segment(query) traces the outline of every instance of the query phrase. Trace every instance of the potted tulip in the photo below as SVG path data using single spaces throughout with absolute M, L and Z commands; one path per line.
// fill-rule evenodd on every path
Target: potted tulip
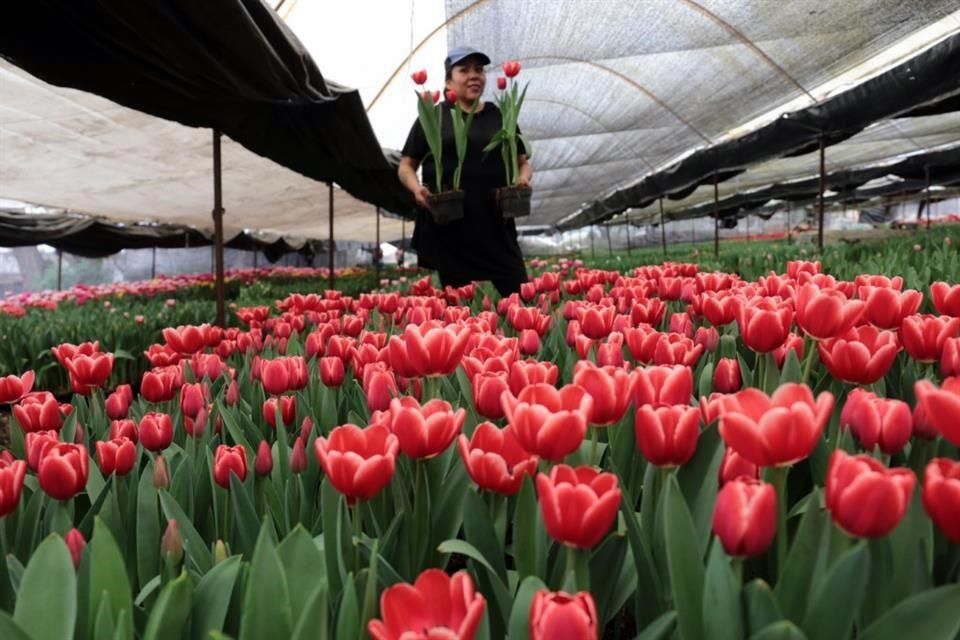
M 435 192 L 428 197 L 431 214 L 436 223 L 445 224 L 463 218 L 463 201 L 464 195 L 460 188 L 461 175 L 467 147 L 467 137 L 478 103 L 474 103 L 469 115 L 465 113 L 458 100 L 456 93 L 452 91 L 446 91 L 446 101 L 451 104 L 451 116 L 453 125 L 457 163 L 448 190 L 443 183 L 443 137 L 442 133 L 443 111 L 439 91 L 425 90 L 418 94 L 418 118 L 435 164 Z M 426 71 L 419 71 L 413 77 L 415 82 L 421 85 L 426 82 Z
M 530 214 L 530 203 L 532 191 L 529 186 L 519 185 L 520 177 L 518 147 L 518 139 L 522 140 L 526 153 L 530 155 L 530 145 L 524 136 L 518 132 L 517 126 L 519 115 L 527 89 L 526 84 L 521 91 L 515 78 L 520 73 L 520 62 L 508 61 L 503 64 L 504 77 L 498 78 L 498 87 L 501 92 L 497 97 L 497 103 L 502 115 L 502 127 L 483 151 L 488 152 L 500 147 L 505 169 L 507 186 L 497 189 L 497 200 L 505 218 L 526 216 Z

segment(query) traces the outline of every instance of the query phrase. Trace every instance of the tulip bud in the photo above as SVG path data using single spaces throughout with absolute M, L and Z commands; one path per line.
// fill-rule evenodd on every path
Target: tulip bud
M 176 520 L 170 519 L 162 537 L 161 546 L 161 554 L 164 559 L 169 559 L 177 567 L 182 562 L 184 553 L 183 544 L 183 539 L 178 526 Z
M 255 461 L 254 469 L 257 476 L 266 476 L 271 473 L 273 466 L 273 459 L 270 445 L 263 439 L 259 445 Z
M 69 552 L 75 568 L 78 570 L 82 557 L 86 542 L 81 532 L 75 528 L 66 533 L 64 540 L 67 548 Z
M 164 458 L 161 456 L 157 456 L 153 463 L 153 481 L 155 489 L 168 489 L 170 485 L 170 480 L 166 464 Z
M 717 363 L 713 378 L 713 390 L 720 393 L 734 393 L 740 390 L 742 382 L 739 360 L 731 358 L 721 358 Z
M 302 438 L 297 438 L 294 443 L 290 459 L 290 463 L 291 473 L 298 474 L 305 470 L 307 464 L 304 441 Z
M 458 97 L 455 91 L 451 90 L 447 90 L 445 94 L 446 101 L 452 104 L 457 102 Z
M 342 359 L 338 357 L 322 357 L 319 362 L 319 368 L 321 380 L 324 385 L 331 388 L 338 387 L 342 385 L 345 375 L 345 367 Z
M 562 592 L 553 592 L 543 589 L 536 593 L 532 602 L 529 615 L 529 636 L 531 640 L 547 640 L 560 637 L 576 638 L 582 640 L 596 640 L 599 636 L 600 621 L 593 598 L 589 592 L 583 592 L 573 595 Z
M 521 334 L 519 343 L 520 351 L 523 355 L 534 355 L 540 351 L 540 338 L 536 331 L 532 329 L 524 329 Z
M 309 442 L 309 438 L 311 434 L 314 427 L 314 423 L 312 418 L 310 416 L 306 416 L 303 420 L 301 426 L 299 438 L 303 440 L 305 443 Z
M 505 90 L 507 87 L 507 78 L 502 76 L 501 76 L 497 78 L 497 88 L 500 90 Z
M 214 553 L 215 564 L 219 564 L 224 561 L 229 557 L 227 549 L 225 544 L 222 539 L 218 539 L 215 544 Z
M 233 380 L 228 384 L 225 396 L 225 402 L 227 406 L 235 406 L 239 401 L 240 396 L 238 384 L 236 380 Z
M 753 556 L 763 554 L 772 542 L 776 534 L 776 494 L 773 486 L 752 478 L 742 477 L 728 481 L 718 493 L 713 516 L 713 532 L 720 540 L 728 554 L 738 556 Z

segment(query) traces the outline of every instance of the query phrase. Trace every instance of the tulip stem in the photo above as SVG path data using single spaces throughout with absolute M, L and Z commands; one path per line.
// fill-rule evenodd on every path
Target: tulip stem
M 766 354 L 762 353 L 757 353 L 754 379 L 754 386 L 765 392 L 768 392 L 765 388 L 765 376 L 764 367 L 766 359 Z
M 787 506 L 786 483 L 789 467 L 785 466 L 771 469 L 771 480 L 777 494 L 777 545 L 776 549 L 777 575 L 778 582 L 783 577 L 788 547 L 786 516 L 787 512 Z
M 354 566 L 355 570 L 359 575 L 360 567 L 360 549 L 362 526 L 361 502 L 358 499 L 356 503 L 352 508 L 354 541 Z
M 735 556 L 731 558 L 732 568 L 736 579 L 736 583 L 738 587 L 742 586 L 743 581 L 742 577 L 743 573 L 743 558 L 740 556 Z
M 600 460 L 597 459 L 598 440 L 599 434 L 599 429 L 595 426 L 590 428 L 591 434 L 591 451 L 590 458 L 591 464 L 595 464 L 598 468 L 600 465 Z
M 807 341 L 805 345 L 807 349 L 805 360 L 802 380 L 803 384 L 808 384 L 809 377 L 812 367 L 813 358 L 817 345 L 816 341 Z

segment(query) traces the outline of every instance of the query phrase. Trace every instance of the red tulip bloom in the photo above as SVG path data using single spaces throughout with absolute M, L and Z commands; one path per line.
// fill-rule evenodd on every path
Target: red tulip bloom
M 84 490 L 87 482 L 89 470 L 89 456 L 87 450 L 83 445 L 60 443 L 46 448 L 39 462 L 39 469 L 37 475 L 40 486 L 51 498 L 58 500 L 68 500 Z
M 704 327 L 702 326 L 697 328 L 693 338 L 694 345 L 702 346 L 705 351 L 714 352 L 719 344 L 719 333 L 715 327 Z
M 267 424 L 273 428 L 277 427 L 276 422 L 278 402 L 279 401 L 282 422 L 284 427 L 292 427 L 296 419 L 297 405 L 295 396 L 281 396 L 267 399 L 262 406 L 262 415 Z
M 267 476 L 272 472 L 273 466 L 273 459 L 270 445 L 267 441 L 262 440 L 259 445 L 255 459 L 254 468 L 255 474 L 260 477 Z
M 657 298 L 651 298 L 635 301 L 630 309 L 630 319 L 633 326 L 638 326 L 642 324 L 648 324 L 652 326 L 658 326 L 662 322 L 666 312 L 666 304 L 661 300 Z
M 187 356 L 191 355 L 202 350 L 207 346 L 206 342 L 207 332 L 209 332 L 210 325 L 205 324 L 201 326 L 179 326 L 176 328 L 164 328 L 162 333 L 168 347 L 179 354 Z
M 502 76 L 501 76 L 497 78 L 497 88 L 502 91 L 506 89 L 507 87 L 507 78 Z
M 502 68 L 504 73 L 507 78 L 512 78 L 518 75 L 520 71 L 521 67 L 520 62 L 516 61 L 508 61 L 503 63 Z
M 173 399 L 180 387 L 184 383 L 182 371 L 176 365 L 145 372 L 142 378 L 140 389 L 141 396 L 149 402 L 156 403 L 166 402 Z
M 725 451 L 718 474 L 720 486 L 738 478 L 743 477 L 754 479 L 759 479 L 759 467 L 742 456 L 730 447 L 726 447 Z
M 934 458 L 925 469 L 923 484 L 922 501 L 925 509 L 930 518 L 943 533 L 948 540 L 954 544 L 960 544 L 960 476 L 960 462 L 944 458 Z
M 599 544 L 614 523 L 620 506 L 621 497 L 616 474 L 603 473 L 590 466 L 572 467 L 560 464 L 551 469 L 549 477 L 542 473 L 537 476 L 536 482 L 541 512 L 547 533 L 556 541 L 574 547 L 589 549 Z
M 804 356 L 805 348 L 804 339 L 795 333 L 789 333 L 781 346 L 773 350 L 774 357 L 778 368 L 782 368 L 790 350 L 794 351 L 798 360 L 802 363 Z
M 363 388 L 368 408 L 372 411 L 386 410 L 389 406 L 391 399 L 399 395 L 399 390 L 394 373 L 383 363 L 373 364 L 366 367 L 363 374 Z
M 729 292 L 717 293 L 713 292 L 703 293 L 700 299 L 700 304 L 702 315 L 715 327 L 724 326 L 733 322 L 736 316 L 737 299 L 733 293 Z
M 746 346 L 755 352 L 764 353 L 773 351 L 785 343 L 793 322 L 794 314 L 790 304 L 785 302 L 779 302 L 769 298 L 754 298 L 747 301 L 738 301 L 736 315 L 740 334 Z
M 536 355 L 540 351 L 541 344 L 539 335 L 533 329 L 526 329 L 521 334 L 519 344 L 521 354 L 528 356 Z
M 152 344 L 144 354 L 153 367 L 160 367 L 174 365 L 178 364 L 183 359 L 181 355 L 166 345 Z
M 761 467 L 780 466 L 789 466 L 809 456 L 819 440 L 833 410 L 834 398 L 830 392 L 823 392 L 815 400 L 809 387 L 802 384 L 788 383 L 780 386 L 771 397 L 756 388 L 749 388 L 723 399 L 719 427 L 721 436 L 726 443 L 747 459 Z
M 738 359 L 730 358 L 721 358 L 717 362 L 712 381 L 714 391 L 721 393 L 734 393 L 740 390 L 742 383 L 740 364 Z
M 421 406 L 414 397 L 407 396 L 393 399 L 390 404 L 390 431 L 397 436 L 401 451 L 409 457 L 415 459 L 430 458 L 440 454 L 447 449 L 461 429 L 466 417 L 466 411 L 461 408 L 455 411 L 448 402 L 438 399 L 431 400 Z
M 567 385 L 560 390 L 548 384 L 536 384 L 525 387 L 516 397 L 511 393 L 505 393 L 500 397 L 507 420 L 512 425 L 517 438 L 523 449 L 544 459 L 552 461 L 560 461 L 567 455 L 578 449 L 583 440 L 592 408 L 593 400 L 584 388 L 574 385 Z
M 320 359 L 319 364 L 319 370 L 322 383 L 329 388 L 336 388 L 342 386 L 345 376 L 345 367 L 342 359 L 328 356 Z
M 669 332 L 681 334 L 692 339 L 694 334 L 693 322 L 691 317 L 688 313 L 684 312 L 682 313 L 674 313 L 670 316 L 669 327 Z
M 479 424 L 470 439 L 461 434 L 458 439 L 458 449 L 468 473 L 480 489 L 512 497 L 519 491 L 525 475 L 534 476 L 537 470 L 538 459 L 521 448 L 511 426 L 501 429 L 488 422 Z
M 18 401 L 25 395 L 31 391 L 35 378 L 34 371 L 30 370 L 25 373 L 21 376 L 9 375 L 0 378 L 0 404 L 10 404 Z
M 75 345 L 68 343 L 63 343 L 50 349 L 60 365 L 66 368 L 66 361 L 78 355 L 90 356 L 100 351 L 100 345 L 98 340 L 94 342 L 86 342 Z
M 12 460 L 5 457 L 0 457 L 0 518 L 5 516 L 15 511 L 20 501 L 25 476 L 27 469 L 27 463 L 22 460 Z
M 939 389 L 931 382 L 927 380 L 918 381 L 915 385 L 915 391 L 918 402 L 922 404 L 928 421 L 945 438 L 956 446 L 960 446 L 960 377 L 946 378 Z
M 282 357 L 271 360 L 261 361 L 259 374 L 260 380 L 266 392 L 271 395 L 277 396 L 289 391 L 305 387 L 309 376 L 305 358 L 299 357 Z
M 173 437 L 173 427 L 171 418 L 168 414 L 152 412 L 149 412 L 142 417 L 139 424 L 139 442 L 146 449 L 153 452 L 159 452 L 165 449 L 171 444 Z
M 440 569 L 427 569 L 420 574 L 413 585 L 406 583 L 396 584 L 384 590 L 380 602 L 381 619 L 370 620 L 366 629 L 374 640 L 426 639 L 461 640 L 473 640 L 485 610 L 486 604 L 484 597 L 475 591 L 473 583 L 468 573 L 460 571 L 450 576 Z
M 940 358 L 946 340 L 957 336 L 960 331 L 960 317 L 937 316 L 924 314 L 905 317 L 900 328 L 900 338 L 904 347 L 912 358 L 920 362 L 934 363 Z
M 720 540 L 728 555 L 749 557 L 764 554 L 775 538 L 777 529 L 776 514 L 776 494 L 773 485 L 750 478 L 740 478 L 728 481 L 718 493 L 713 513 L 712 528 L 714 533 Z
M 136 461 L 136 444 L 129 439 L 121 437 L 107 441 L 96 441 L 96 448 L 97 462 L 104 477 L 114 473 L 118 476 L 123 476 L 131 471 Z
M 938 281 L 930 284 L 930 291 L 932 300 L 935 307 L 940 314 L 945 316 L 960 317 L 960 284 L 949 285 L 948 283 L 942 281 Z
M 607 337 L 611 332 L 613 328 L 613 323 L 616 316 L 616 307 L 608 305 L 583 305 L 577 308 L 577 312 L 578 320 L 582 334 L 593 340 L 601 340 Z
M 664 467 L 682 466 L 690 460 L 695 452 L 700 430 L 701 414 L 699 408 L 688 406 L 659 407 L 653 408 L 647 404 L 637 410 L 635 421 L 636 442 L 641 453 L 654 465 Z
M 691 368 L 683 365 L 672 366 L 653 366 L 634 369 L 635 380 L 633 390 L 633 400 L 636 407 L 647 405 L 656 406 L 689 405 L 693 391 L 693 377 Z
M 863 320 L 881 329 L 898 329 L 904 317 L 916 314 L 922 302 L 923 296 L 919 291 L 913 290 L 902 292 L 889 287 L 860 286 L 858 294 L 860 299 L 864 301 L 866 305 Z
M 443 327 L 438 321 L 431 321 L 419 326 L 410 324 L 406 326 L 402 336 L 392 336 L 388 344 L 390 363 L 394 370 L 404 377 L 422 377 L 445 376 L 453 373 L 461 361 L 471 332 L 468 328 Z
M 39 471 L 40 463 L 47 450 L 59 444 L 60 444 L 59 434 L 54 430 L 45 431 L 31 432 L 26 434 L 25 445 L 25 453 L 29 469 L 35 473 Z
M 910 502 L 915 483 L 915 476 L 911 471 L 901 468 L 889 469 L 875 459 L 867 455 L 850 455 L 839 449 L 833 452 L 828 465 L 825 494 L 827 507 L 835 524 L 851 536 L 869 538 L 880 538 L 891 532 L 899 523 L 905 514 Z
M 114 362 L 113 354 L 95 353 L 89 356 L 79 355 L 66 360 L 65 364 L 73 391 L 83 395 L 89 395 L 92 390 L 103 386 L 110 376 Z
M 872 384 L 884 377 L 889 370 L 900 349 L 899 341 L 895 333 L 866 325 L 853 328 L 841 336 L 821 341 L 818 345 L 820 359 L 834 377 L 840 380 L 857 384 Z
M 509 307 L 506 314 L 508 322 L 515 331 L 520 332 L 527 330 L 532 330 L 536 332 L 538 336 L 543 337 L 549 329 L 552 324 L 552 316 L 542 313 L 537 307 L 528 307 L 518 304 Z
M 659 332 L 648 327 L 625 329 L 624 334 L 628 349 L 633 359 L 639 362 L 663 365 L 683 364 L 689 366 L 695 365 L 704 350 L 703 344 L 696 344 L 689 338 L 680 334 Z
M 940 362 L 940 366 L 941 372 L 944 377 L 960 376 L 960 338 L 950 338 L 944 341 Z
M 301 438 L 297 438 L 294 442 L 291 453 L 290 460 L 290 469 L 292 473 L 297 474 L 302 473 L 306 468 L 307 464 L 305 446 L 305 441 Z
M 815 275 L 821 273 L 822 266 L 820 261 L 809 261 L 799 260 L 797 261 L 788 261 L 786 266 L 787 268 L 787 275 L 789 278 L 798 279 L 801 273 L 806 273 L 811 275 Z
M 902 450 L 912 434 L 912 415 L 910 407 L 904 401 L 878 397 L 873 393 L 859 388 L 853 390 L 848 396 L 840 417 L 841 427 L 848 427 L 866 450 L 870 451 L 877 446 L 886 454 L 892 455 Z
M 626 365 L 623 354 L 623 342 L 621 334 L 617 333 L 612 333 L 606 342 L 598 345 L 596 349 L 597 364 L 604 368 L 613 367 L 611 368 L 621 369 Z
M 535 384 L 541 384 L 556 385 L 559 378 L 559 369 L 553 362 L 543 362 L 530 359 L 514 361 L 510 366 L 509 375 L 509 386 L 512 393 L 517 396 L 525 387 Z
M 224 445 L 219 445 L 215 452 L 213 475 L 216 483 L 225 490 L 230 488 L 230 475 L 235 474 L 241 483 L 245 480 L 247 473 L 247 461 L 245 448 L 241 445 L 230 446 Z
M 369 500 L 389 483 L 394 473 L 396 457 L 399 450 L 399 440 L 386 426 L 376 424 L 362 429 L 351 423 L 334 428 L 330 433 L 329 439 L 321 436 L 314 441 L 314 450 L 320 465 L 334 487 L 345 496 L 348 504 L 355 504 L 357 500 Z
M 411 76 L 412 80 L 418 85 L 424 85 L 427 80 L 427 72 L 425 69 L 421 69 L 412 73 Z
M 453 104 L 457 103 L 458 99 L 457 93 L 453 90 L 449 89 L 445 91 L 445 98 L 447 102 Z
M 200 411 L 205 409 L 208 403 L 209 387 L 202 383 L 195 383 L 191 384 L 184 384 L 180 390 L 180 404 L 182 413 L 191 418 L 196 418 Z
M 842 335 L 856 324 L 865 311 L 866 304 L 859 300 L 848 300 L 844 294 L 836 289 L 823 289 L 813 284 L 804 284 L 798 291 L 796 301 L 796 320 L 801 329 L 808 335 L 818 340 Z
M 24 433 L 51 430 L 59 431 L 62 425 L 62 413 L 61 406 L 52 394 L 29 396 L 23 399 L 19 404 L 12 407 L 13 414 Z
M 127 399 L 126 394 L 118 390 L 108 395 L 105 401 L 105 409 L 108 417 L 112 420 L 118 420 L 126 418 L 128 413 L 131 402 Z M 121 385 L 129 388 L 129 385 Z
M 624 369 L 611 366 L 599 367 L 586 360 L 580 360 L 575 366 L 573 383 L 584 388 L 593 400 L 591 415 L 589 420 L 592 425 L 601 426 L 611 425 L 620 421 L 626 413 L 632 398 L 634 377 Z
M 474 407 L 479 415 L 490 420 L 497 420 L 504 416 L 501 400 L 501 395 L 510 388 L 504 373 L 482 373 L 473 377 L 472 392 Z
M 131 419 L 112 420 L 109 428 L 108 439 L 113 440 L 119 438 L 126 438 L 130 440 L 135 444 L 139 441 L 139 435 L 137 429 L 137 424 Z
M 552 640 L 568 638 L 572 640 L 597 640 L 601 624 L 593 598 L 590 593 L 585 591 L 572 595 L 562 592 L 550 592 L 544 589 L 537 592 L 532 602 L 529 617 L 529 640 Z
M 65 545 L 71 557 L 75 570 L 78 570 L 82 557 L 83 552 L 86 546 L 86 541 L 79 529 L 73 528 L 64 536 Z

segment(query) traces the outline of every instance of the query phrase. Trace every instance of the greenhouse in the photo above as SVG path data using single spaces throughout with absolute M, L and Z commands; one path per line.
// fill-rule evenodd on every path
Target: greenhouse
M 222 0 L 150 3 L 33 0 L 8 6 L 0 23 L 0 639 L 180 638 L 732 639 L 960 639 L 960 3 L 956 0 L 357 0 Z

